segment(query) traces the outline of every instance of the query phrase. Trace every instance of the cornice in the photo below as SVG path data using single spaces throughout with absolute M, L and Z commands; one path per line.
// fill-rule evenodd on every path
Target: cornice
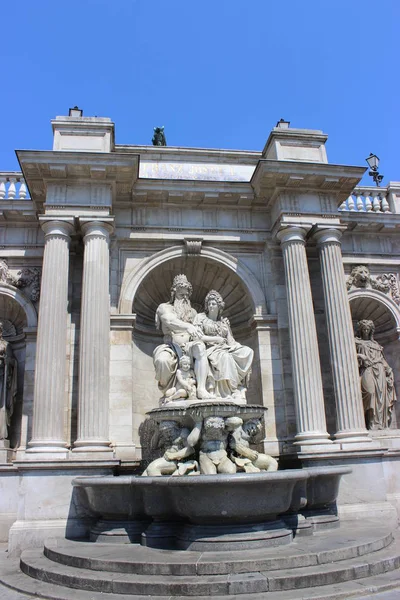
M 307 192 L 311 191 L 326 192 L 332 193 L 338 196 L 338 203 L 347 198 L 354 188 L 358 184 L 366 169 L 362 167 L 354 166 L 336 165 L 325 163 L 306 162 L 283 160 L 261 159 L 258 163 L 250 182 L 257 196 L 264 198 L 266 207 L 271 205 L 279 193 L 294 190 Z

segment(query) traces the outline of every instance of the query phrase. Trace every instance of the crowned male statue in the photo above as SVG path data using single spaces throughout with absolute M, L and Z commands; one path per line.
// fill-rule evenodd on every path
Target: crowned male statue
M 209 399 L 210 395 L 206 389 L 206 383 L 208 372 L 208 362 L 205 343 L 201 341 L 202 333 L 201 329 L 193 323 L 197 314 L 196 310 L 191 307 L 190 299 L 192 292 L 192 286 L 184 274 L 180 274 L 175 277 L 172 284 L 170 301 L 159 305 L 156 312 L 156 327 L 161 330 L 164 335 L 164 343 L 158 346 L 153 353 L 153 358 L 155 370 L 155 375 L 160 390 L 165 397 L 166 392 L 175 386 L 175 382 L 179 359 L 185 354 L 193 361 L 197 384 L 197 399 Z

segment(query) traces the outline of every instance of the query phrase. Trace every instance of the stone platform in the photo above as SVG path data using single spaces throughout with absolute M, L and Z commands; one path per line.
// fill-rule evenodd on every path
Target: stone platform
M 371 522 L 365 521 L 361 523 L 346 523 L 346 527 L 334 531 L 317 533 L 313 537 L 297 538 L 291 546 L 241 552 L 187 552 L 160 550 L 132 545 L 114 545 L 65 540 L 48 540 L 43 550 L 30 550 L 23 553 L 20 560 L 5 560 L 1 566 L 0 580 L 4 585 L 23 594 L 58 600 L 68 600 L 72 597 L 82 600 L 113 600 L 156 598 L 160 600 L 189 597 L 208 598 L 215 596 L 221 600 L 235 596 L 242 600 L 267 598 L 271 600 L 321 599 L 329 600 L 361 597 L 400 586 L 400 534 Z

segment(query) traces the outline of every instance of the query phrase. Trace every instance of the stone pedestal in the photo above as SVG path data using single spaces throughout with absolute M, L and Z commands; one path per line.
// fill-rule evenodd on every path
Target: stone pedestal
M 321 269 L 325 303 L 330 352 L 337 412 L 337 432 L 335 436 L 335 442 L 342 445 L 347 444 L 361 443 L 372 444 L 365 427 L 358 366 L 350 309 L 345 282 L 340 242 L 341 230 L 328 228 L 316 233 L 320 253 Z
M 317 453 L 333 444 L 326 430 L 326 425 L 318 346 L 309 275 L 305 246 L 305 239 L 306 231 L 299 227 L 291 226 L 278 232 L 278 237 L 281 242 L 284 261 L 287 292 L 290 336 L 297 429 L 295 444 L 308 452 L 313 451 L 314 446 Z
M 109 413 L 110 314 L 109 305 L 109 236 L 113 226 L 108 222 L 91 220 L 87 222 L 81 222 L 84 235 L 84 258 L 81 315 L 80 348 L 79 398 L 78 415 L 78 438 L 75 443 L 73 452 L 90 453 L 91 456 L 108 454 L 113 451 L 110 446 L 108 417 Z
M 10 444 L 8 440 L 0 440 L 0 465 L 5 464 L 11 463 L 14 452 L 11 448 L 10 450 Z
M 69 250 L 70 236 L 74 229 L 72 218 L 49 221 L 43 218 L 42 227 L 45 233 L 45 243 L 41 287 L 41 295 L 39 313 L 34 393 L 33 435 L 26 454 L 31 459 L 59 458 L 68 454 L 67 445 L 64 435 L 65 389 L 67 322 Z

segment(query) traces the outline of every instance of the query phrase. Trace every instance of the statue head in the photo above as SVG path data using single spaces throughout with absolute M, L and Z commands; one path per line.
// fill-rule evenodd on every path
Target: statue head
M 352 285 L 359 288 L 364 288 L 368 286 L 371 278 L 369 270 L 367 266 L 363 265 L 356 265 L 352 270 L 350 276 Z
M 369 339 L 373 340 L 373 338 L 375 330 L 375 326 L 373 321 L 371 320 L 360 320 L 357 324 L 357 331 L 361 338 L 364 339 Z
M 174 302 L 178 291 L 179 296 L 183 296 L 188 299 L 191 297 L 193 289 L 191 284 L 187 279 L 186 275 L 180 274 L 175 276 L 172 284 L 171 291 L 171 303 L 175 303 Z
M 159 435 L 162 442 L 167 443 L 173 442 L 179 436 L 180 432 L 180 427 L 178 422 L 170 420 L 160 421 L 159 428 Z
M 215 290 L 211 290 L 206 296 L 204 302 L 204 310 L 207 315 L 209 311 L 209 304 L 211 301 L 215 301 L 218 306 L 218 319 L 220 318 L 223 311 L 225 307 L 225 304 L 222 297 L 220 293 Z
M 262 428 L 262 424 L 261 419 L 250 419 L 244 424 L 243 428 L 246 433 L 251 437 L 255 437 L 261 430 Z
M 191 358 L 187 355 L 183 354 L 179 360 L 179 367 L 184 371 L 189 371 L 191 368 Z

